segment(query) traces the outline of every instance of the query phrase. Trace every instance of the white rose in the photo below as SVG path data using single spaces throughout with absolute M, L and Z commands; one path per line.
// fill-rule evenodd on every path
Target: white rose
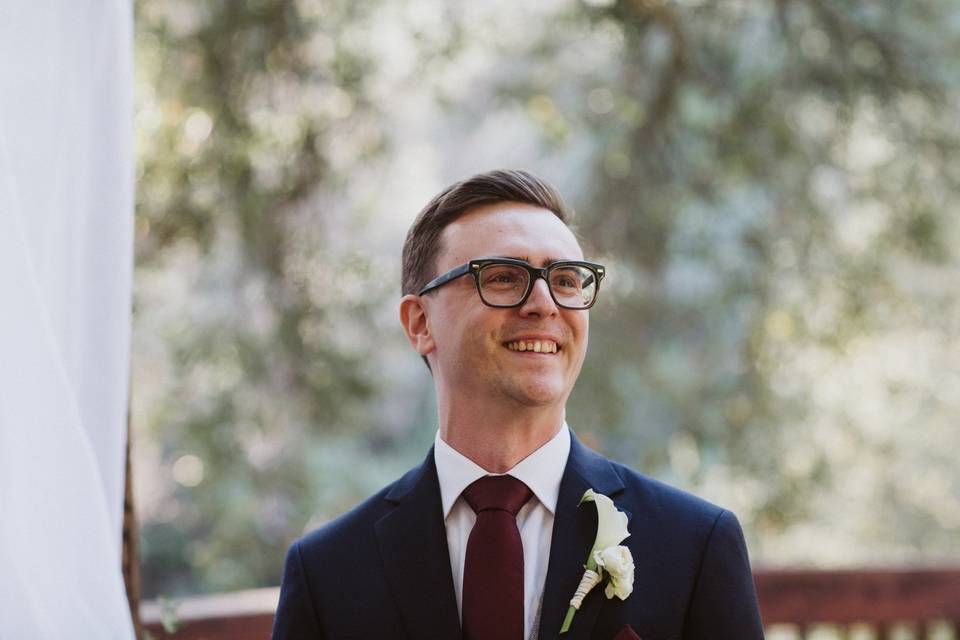
M 626 546 L 612 546 L 594 552 L 594 559 L 599 567 L 609 575 L 610 579 L 605 589 L 606 598 L 618 597 L 622 600 L 626 599 L 632 591 L 634 579 L 634 564 L 631 552 Z

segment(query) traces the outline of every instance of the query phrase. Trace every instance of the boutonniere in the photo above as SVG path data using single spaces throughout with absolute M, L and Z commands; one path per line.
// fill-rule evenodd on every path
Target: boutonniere
M 633 590 L 634 574 L 634 565 L 632 555 L 628 548 L 619 544 L 630 535 L 627 529 L 628 518 L 626 514 L 618 510 L 611 499 L 607 496 L 588 489 L 584 494 L 578 506 L 586 502 L 595 502 L 598 515 L 598 527 L 595 541 L 586 561 L 584 574 L 571 601 L 560 632 L 565 633 L 569 628 L 575 613 L 580 607 L 584 598 L 591 589 L 602 581 L 606 575 L 608 579 L 605 589 L 605 594 L 608 599 L 615 597 L 625 600 Z

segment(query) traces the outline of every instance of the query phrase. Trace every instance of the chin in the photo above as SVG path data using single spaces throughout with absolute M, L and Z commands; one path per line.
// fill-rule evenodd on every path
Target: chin
M 527 380 L 513 387 L 511 395 L 522 404 L 529 406 L 547 406 L 563 402 L 565 397 L 565 387 L 555 380 Z

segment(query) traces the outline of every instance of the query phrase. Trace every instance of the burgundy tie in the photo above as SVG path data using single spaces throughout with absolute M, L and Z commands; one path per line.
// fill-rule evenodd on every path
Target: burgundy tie
M 464 489 L 463 496 L 478 517 L 468 539 L 465 559 L 462 601 L 463 640 L 523 640 L 524 618 L 523 548 L 515 516 L 533 494 L 522 481 L 507 475 L 482 477 Z

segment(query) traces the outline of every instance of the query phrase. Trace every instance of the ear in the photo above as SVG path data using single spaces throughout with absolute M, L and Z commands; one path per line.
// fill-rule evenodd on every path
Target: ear
M 425 357 L 429 353 L 434 350 L 435 344 L 430 330 L 427 311 L 420 296 L 410 294 L 403 296 L 400 302 L 400 321 L 408 340 L 418 354 Z

